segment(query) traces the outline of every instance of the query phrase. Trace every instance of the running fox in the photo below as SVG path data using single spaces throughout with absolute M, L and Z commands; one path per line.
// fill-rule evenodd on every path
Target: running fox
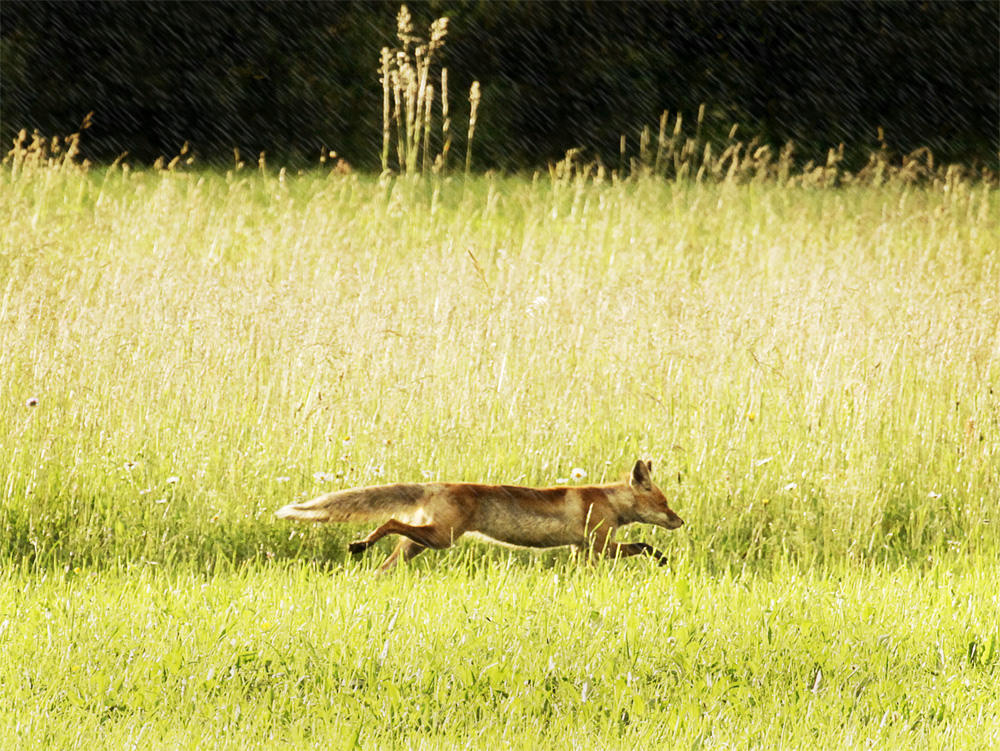
M 408 561 L 427 548 L 446 549 L 465 533 L 510 546 L 544 548 L 571 545 L 575 550 L 613 557 L 648 554 L 664 565 L 666 557 L 646 543 L 616 543 L 611 540 L 618 527 L 638 521 L 676 530 L 685 522 L 669 507 L 666 498 L 651 480 L 651 462 L 638 460 L 628 478 L 619 483 L 573 487 L 535 488 L 467 483 L 392 484 L 335 491 L 306 502 L 290 504 L 276 511 L 276 517 L 318 522 L 345 522 L 388 518 L 386 522 L 360 540 L 350 543 L 349 552 L 359 554 L 386 535 L 397 534 L 403 538 L 379 570 L 386 571 L 402 560 Z

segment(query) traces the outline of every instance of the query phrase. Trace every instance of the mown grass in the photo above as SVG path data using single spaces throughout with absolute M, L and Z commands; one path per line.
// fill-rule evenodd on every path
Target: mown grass
M 0 170 L 0 560 L 4 569 L 0 600 L 5 746 L 146 746 L 521 747 L 783 747 L 986 747 L 997 739 L 997 500 L 1000 477 L 1000 284 L 997 189 L 953 175 L 941 183 L 830 187 L 814 182 L 601 180 L 566 166 L 547 177 L 417 181 L 321 173 L 100 169 L 26 161 Z M 431 478 L 550 485 L 582 467 L 589 482 L 616 478 L 639 456 L 653 458 L 654 475 L 688 525 L 678 532 L 629 529 L 668 553 L 665 570 L 635 560 L 578 571 L 562 552 L 514 554 L 469 543 L 418 559 L 414 570 L 375 581 L 369 563 L 346 560 L 342 545 L 358 529 L 293 526 L 272 519 L 280 505 L 341 486 Z
M 648 562 L 589 570 L 568 566 L 479 565 L 472 560 L 424 575 L 408 571 L 376 580 L 356 567 L 328 577 L 300 564 L 238 570 L 210 577 L 184 570 L 146 568 L 41 576 L 11 571 L 3 574 L 2 675 L 4 747 L 203 748 L 313 747 L 441 748 L 472 747 L 632 748 L 642 745 L 738 748 L 989 748 L 1000 739 L 996 666 L 1000 638 L 992 561 L 976 559 L 926 570 L 834 566 L 817 574 L 782 569 L 777 577 L 712 575 L 687 565 L 665 571 Z

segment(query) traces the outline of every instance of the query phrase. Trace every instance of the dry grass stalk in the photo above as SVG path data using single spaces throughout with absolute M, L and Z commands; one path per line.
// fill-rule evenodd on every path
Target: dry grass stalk
M 470 91 L 470 114 L 468 135 L 466 156 L 465 171 L 467 177 L 471 168 L 471 153 L 478 108 L 481 96 L 479 81 L 473 81 Z
M 428 42 L 424 43 L 415 35 L 412 17 L 406 5 L 402 5 L 397 15 L 397 36 L 400 46 L 394 50 L 383 48 L 381 55 L 380 78 L 383 88 L 383 132 L 382 165 L 383 172 L 389 171 L 389 144 L 391 139 L 392 121 L 396 122 L 397 142 L 397 162 L 401 173 L 416 174 L 421 164 L 420 151 L 424 148 L 423 172 L 429 172 L 431 161 L 429 152 L 434 93 L 430 70 L 438 51 L 443 46 L 447 30 L 447 18 L 441 18 L 431 23 Z M 443 116 L 447 122 L 447 103 L 443 98 L 444 109 Z M 446 79 L 446 72 L 442 69 L 442 79 Z
M 448 101 L 448 73 L 447 68 L 442 68 L 441 75 L 442 119 L 442 150 L 439 156 L 439 171 L 443 171 L 447 169 L 447 161 L 451 143 L 450 121 Z

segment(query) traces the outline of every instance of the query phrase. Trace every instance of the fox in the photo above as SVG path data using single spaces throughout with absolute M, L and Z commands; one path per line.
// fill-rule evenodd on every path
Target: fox
M 613 558 L 647 554 L 663 566 L 668 558 L 648 544 L 612 541 L 617 528 L 639 521 L 675 531 L 685 523 L 669 506 L 666 497 L 651 479 L 652 462 L 638 459 L 628 477 L 617 483 L 579 486 L 559 486 L 539 488 L 458 482 L 402 483 L 353 488 L 332 492 L 307 501 L 288 504 L 274 512 L 278 518 L 316 522 L 347 522 L 388 519 L 362 539 L 349 543 L 348 552 L 359 555 L 387 535 L 399 535 L 401 539 L 378 571 L 385 572 L 427 550 L 445 550 L 466 534 L 506 546 L 528 548 L 551 548 L 571 545 L 575 553 L 590 559 L 602 556 Z

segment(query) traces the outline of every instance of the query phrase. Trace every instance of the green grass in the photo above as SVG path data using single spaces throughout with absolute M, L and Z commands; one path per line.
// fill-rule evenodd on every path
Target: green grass
M 377 179 L 309 173 L 100 170 L 26 161 L 0 169 L 0 697 L 3 747 L 352 747 L 634 748 L 985 747 L 998 742 L 997 517 L 1000 477 L 1000 232 L 997 189 L 964 180 L 824 188 L 800 177 L 793 183 L 600 182 L 563 170 L 558 178 Z M 355 563 L 343 551 L 358 528 L 295 526 L 272 519 L 276 507 L 338 487 L 427 478 L 550 485 L 582 467 L 589 482 L 615 479 L 640 456 L 654 460 L 654 476 L 688 525 L 676 533 L 639 527 L 625 532 L 667 552 L 665 570 L 637 560 L 578 570 L 564 552 L 516 553 L 465 542 L 386 579 L 370 575 L 388 545 Z
M 836 566 L 821 573 L 781 569 L 775 577 L 711 575 L 698 568 L 659 569 L 647 561 L 590 570 L 567 566 L 480 565 L 470 559 L 423 574 L 409 571 L 378 579 L 355 567 L 326 576 L 298 563 L 211 575 L 149 567 L 38 576 L 21 571 L 2 574 L 0 700 L 8 709 L 0 728 L 4 748 L 304 748 L 637 748 L 988 748 L 1000 741 L 996 663 L 1000 646 L 993 561 L 952 561 L 922 571 Z

